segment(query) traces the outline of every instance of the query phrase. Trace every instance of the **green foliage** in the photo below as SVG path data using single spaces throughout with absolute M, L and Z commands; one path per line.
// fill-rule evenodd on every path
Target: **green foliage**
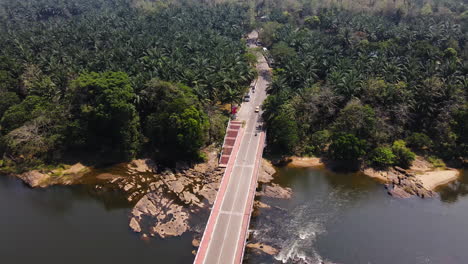
M 405 8 L 403 3 L 395 10 L 385 9 L 380 13 L 348 11 L 346 6 L 339 9 L 304 9 L 299 12 L 288 10 L 291 18 L 286 21 L 270 19 L 284 23 L 270 32 L 273 47 L 281 47 L 278 52 L 271 51 L 275 64 L 274 77 L 270 88 L 264 116 L 268 126 L 279 113 L 279 106 L 288 104 L 293 108 L 299 138 L 308 138 L 317 131 L 330 130 L 335 134 L 342 133 L 351 134 L 366 141 L 373 149 L 391 144 L 397 139 L 423 131 L 427 137 L 408 138 L 409 145 L 448 159 L 460 159 L 468 154 L 463 132 L 468 119 L 459 111 L 467 101 L 466 66 L 461 62 L 468 58 L 464 46 L 466 36 L 462 21 L 451 15 L 437 16 L 448 6 L 445 2 L 431 7 L 433 14 L 423 15 L 419 12 L 424 5 L 426 10 L 433 2 L 423 1 L 410 8 Z M 315 153 L 315 149 L 306 139 L 298 143 L 295 150 Z M 321 22 L 318 27 L 311 26 L 312 16 L 317 16 Z M 403 150 L 402 164 L 410 162 L 411 156 Z M 463 9 L 456 10 L 450 8 L 451 12 L 463 13 Z M 360 3 L 353 11 L 365 4 Z M 378 10 L 370 5 L 369 10 Z
M 406 147 L 406 142 L 402 140 L 398 140 L 394 142 L 392 146 L 392 150 L 396 157 L 396 161 L 395 164 L 404 168 L 406 168 L 410 167 L 413 161 L 415 160 L 416 156 L 410 149 Z
M 458 54 L 456 50 L 455 49 L 450 47 L 450 48 L 445 49 L 444 54 L 447 57 L 452 58 L 456 58 Z
M 304 18 L 304 22 L 309 28 L 314 29 L 312 28 L 317 28 L 320 24 L 320 18 L 317 16 L 308 16 Z
M 330 141 L 331 135 L 331 133 L 327 130 L 323 130 L 313 133 L 310 137 L 309 143 L 306 147 L 308 151 L 306 151 L 315 154 L 321 154 L 325 153 L 327 147 Z
M 281 24 L 276 22 L 267 22 L 262 26 L 259 37 L 261 39 L 265 46 L 269 47 L 274 43 L 276 36 L 276 32 L 280 27 L 281 29 Z
M 207 133 L 210 126 L 207 115 L 201 110 L 201 106 L 198 100 L 188 87 L 183 85 L 176 85 L 166 82 L 155 80 L 151 80 L 143 92 L 145 111 L 149 113 L 145 120 L 145 135 L 149 139 L 149 143 L 156 151 L 154 154 L 158 157 L 170 162 L 182 159 L 191 159 L 198 158 L 200 148 L 205 144 L 207 137 Z
M 446 168 L 446 165 L 443 160 L 434 156 L 429 156 L 427 159 L 432 165 L 435 168 L 442 168 L 442 169 Z
M 72 111 L 73 119 L 71 128 L 72 134 L 72 141 L 78 147 L 85 148 L 90 150 L 102 152 L 118 160 L 127 160 L 135 156 L 139 145 L 139 118 L 135 106 L 132 104 L 135 99 L 135 94 L 129 80 L 128 75 L 122 72 L 112 72 L 98 73 L 93 72 L 81 74 L 72 84 L 71 100 L 73 107 Z
M 254 53 L 250 52 L 248 52 L 244 54 L 244 56 L 246 60 L 249 64 L 253 66 L 254 65 L 257 63 L 257 57 Z
M 433 144 L 432 140 L 425 134 L 423 133 L 414 133 L 406 139 L 407 144 L 412 148 L 419 150 L 426 150 L 431 148 Z
M 288 44 L 284 42 L 277 42 L 279 43 L 275 43 L 271 49 L 270 53 L 276 58 L 280 58 L 288 60 L 289 59 L 290 59 L 296 55 L 296 53 L 294 49 L 288 46 Z
M 336 120 L 333 125 L 333 130 L 336 132 L 343 132 L 356 135 L 357 137 L 362 138 L 373 139 L 375 133 L 376 127 L 376 118 L 374 110 L 368 105 L 363 105 L 358 101 L 351 101 L 339 114 Z
M 339 161 L 357 161 L 363 157 L 366 154 L 367 144 L 365 140 L 362 140 L 351 134 L 339 133 L 333 136 L 332 142 L 329 148 L 329 154 L 332 159 Z
M 30 65 L 26 67 L 24 72 L 21 76 L 21 89 L 25 94 L 30 95 L 34 95 L 51 99 L 55 97 L 58 92 L 55 85 L 49 76 L 46 76 L 36 65 Z
M 370 154 L 369 161 L 375 166 L 381 168 L 386 168 L 393 165 L 395 162 L 397 157 L 394 155 L 391 148 L 382 146 L 384 147 L 378 147 L 373 150 Z
M 0 92 L 0 98 L 1 96 L 2 100 L 0 100 L 0 121 L 1 119 L 1 118 L 6 111 L 6 110 L 12 106 L 20 103 L 20 99 L 16 93 L 12 92 Z
M 432 7 L 430 3 L 426 3 L 422 8 L 421 11 L 421 15 L 431 15 L 433 12 Z
M 209 142 L 217 142 L 221 143 L 224 139 L 227 123 L 228 125 L 229 118 L 226 116 L 219 113 L 218 114 L 214 114 L 209 117 Z
M 466 104 L 454 113 L 453 121 L 451 125 L 453 129 L 455 137 L 456 137 L 454 149 L 454 154 L 465 159 L 468 159 L 468 121 L 467 123 L 468 117 L 468 104 Z
M 293 153 L 299 141 L 298 130 L 297 132 L 298 126 L 294 118 L 294 114 L 290 105 L 283 105 L 279 110 L 279 112 L 269 123 L 268 127 L 269 139 L 272 145 L 286 153 Z
M 2 118 L 0 122 L 1 126 L 1 130 L 2 134 L 6 135 L 11 131 L 22 126 L 26 122 L 31 120 L 41 115 L 46 114 L 52 110 L 53 106 L 46 100 L 40 97 L 36 96 L 29 96 L 20 103 L 12 106 L 4 113 Z

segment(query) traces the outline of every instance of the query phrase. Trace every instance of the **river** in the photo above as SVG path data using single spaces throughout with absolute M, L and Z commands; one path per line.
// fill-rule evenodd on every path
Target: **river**
M 191 252 L 193 248 L 191 244 L 192 234 L 188 233 L 181 237 L 166 239 L 152 239 L 147 241 L 143 240 L 129 229 L 128 224 L 131 207 L 118 193 L 108 193 L 104 195 L 97 195 L 92 192 L 92 185 L 62 186 L 55 186 L 43 189 L 30 189 L 18 179 L 1 175 L 0 180 L 0 248 L 1 263 L 9 264 L 44 263 L 52 264 L 110 263 L 116 264 L 141 263 L 192 263 L 194 258 Z
M 272 209 L 261 209 L 251 220 L 252 242 L 260 241 L 281 248 L 279 255 L 275 257 L 260 256 L 247 250 L 244 263 L 298 263 L 318 263 L 325 261 L 336 263 L 377 263 L 422 264 L 439 263 L 450 264 L 467 263 L 468 257 L 468 172 L 464 173 L 459 181 L 439 189 L 440 197 L 429 199 L 399 199 L 388 196 L 381 184 L 363 175 L 357 174 L 337 174 L 322 170 L 284 168 L 279 170 L 274 182 L 292 188 L 294 194 L 291 200 L 259 199 L 263 202 L 276 207 Z M 91 190 L 93 185 L 55 186 L 43 189 L 31 189 L 15 178 L 0 175 L 0 251 L 2 263 L 10 264 L 37 263 L 165 263 L 193 263 L 192 233 L 187 233 L 179 238 L 143 240 L 128 228 L 128 217 L 131 207 L 118 193 L 97 194 Z
M 438 189 L 439 197 L 428 199 L 413 198 L 409 199 L 394 198 L 386 194 L 382 185 L 361 174 L 338 174 L 316 169 L 283 168 L 278 172 L 275 181 L 281 185 L 291 187 L 294 193 L 292 199 L 286 201 L 263 198 L 258 200 L 278 208 L 260 210 L 260 214 L 251 220 L 252 242 L 260 241 L 281 248 L 280 253 L 274 258 L 260 257 L 249 250 L 246 254 L 245 263 L 270 263 L 274 262 L 293 263 L 372 263 L 427 264 L 431 263 L 458 264 L 468 263 L 468 173 L 464 172 L 459 181 Z

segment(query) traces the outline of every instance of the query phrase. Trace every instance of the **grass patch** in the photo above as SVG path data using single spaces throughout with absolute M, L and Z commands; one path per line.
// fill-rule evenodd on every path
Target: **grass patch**
M 432 165 L 434 168 L 445 169 L 446 167 L 446 165 L 443 160 L 434 156 L 429 156 L 427 159 Z

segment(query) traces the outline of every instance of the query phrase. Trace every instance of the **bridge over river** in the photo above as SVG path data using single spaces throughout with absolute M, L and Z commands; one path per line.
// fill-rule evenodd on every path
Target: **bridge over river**
M 197 253 L 194 263 L 199 264 L 204 263 L 208 264 L 221 263 L 226 264 L 242 262 L 250 219 L 257 185 L 257 178 L 259 166 L 261 162 L 265 140 L 265 133 L 258 128 L 261 124 L 261 111 L 256 113 L 255 108 L 263 103 L 266 97 L 266 88 L 268 84 L 265 72 L 270 70 L 266 60 L 262 55 L 258 55 L 257 69 L 260 74 L 255 82 L 255 92 L 250 91 L 251 95 L 251 100 L 242 104 L 235 121 L 231 122 L 228 130 L 231 142 L 229 147 L 228 158 L 221 158 L 222 162 L 226 164 L 225 172 Z M 249 40 L 256 40 L 259 34 L 255 31 L 249 35 Z M 231 136 L 235 136 L 233 141 Z

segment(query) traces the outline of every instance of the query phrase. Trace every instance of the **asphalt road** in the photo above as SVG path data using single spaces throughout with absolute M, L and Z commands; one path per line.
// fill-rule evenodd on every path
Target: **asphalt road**
M 251 101 L 243 103 L 238 113 L 237 120 L 246 121 L 245 129 L 229 180 L 226 191 L 221 200 L 216 202 L 221 202 L 221 209 L 214 222 L 214 229 L 203 260 L 198 259 L 197 263 L 205 263 L 209 264 L 220 263 L 226 264 L 238 262 L 243 253 L 245 236 L 248 227 L 245 223 L 245 215 L 247 211 L 249 217 L 254 196 L 248 194 L 252 186 L 258 183 L 252 180 L 257 178 L 255 167 L 257 157 L 261 157 L 258 152 L 263 150 L 260 146 L 262 138 L 258 135 L 254 135 L 260 124 L 260 118 L 261 112 L 255 113 L 256 106 L 260 106 L 266 97 L 266 89 L 268 82 L 260 73 L 256 83 L 255 93 L 251 93 Z M 268 64 L 263 56 L 261 56 L 257 65 L 259 72 L 263 70 L 269 70 Z

